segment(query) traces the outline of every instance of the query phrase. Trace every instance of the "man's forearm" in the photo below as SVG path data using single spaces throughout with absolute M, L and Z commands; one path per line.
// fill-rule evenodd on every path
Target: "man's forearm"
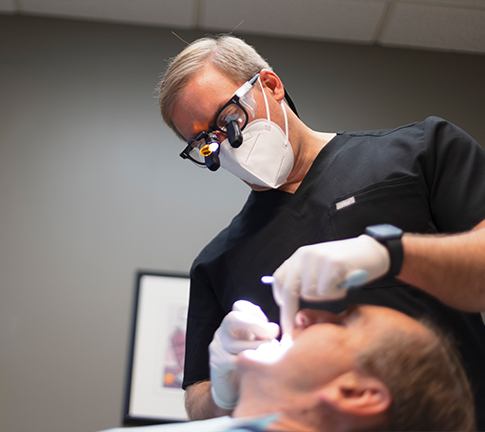
M 485 220 L 473 230 L 462 234 L 452 235 L 428 235 L 404 234 L 403 239 L 404 259 L 402 269 L 398 278 L 410 284 L 420 288 L 439 299 L 444 303 L 456 308 L 472 312 L 485 311 Z
M 188 415 L 191 420 L 199 420 L 222 416 L 224 415 L 228 415 L 232 412 L 218 407 L 213 401 L 211 394 L 211 385 L 210 381 L 203 381 L 191 385 L 186 389 L 185 396 L 185 407 Z

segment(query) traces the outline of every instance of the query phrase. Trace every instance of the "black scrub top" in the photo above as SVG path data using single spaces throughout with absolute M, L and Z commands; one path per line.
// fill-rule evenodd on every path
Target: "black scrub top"
M 279 322 L 279 310 L 273 299 L 270 287 L 259 283 L 262 275 L 271 275 L 299 246 L 359 236 L 369 225 L 387 223 L 400 227 L 404 232 L 425 233 L 455 233 L 469 230 L 485 218 L 485 152 L 466 132 L 439 117 L 429 117 L 423 121 L 391 130 L 339 133 L 320 152 L 297 191 L 293 195 L 279 190 L 251 193 L 240 214 L 202 250 L 192 265 L 183 387 L 209 378 L 208 347 L 215 331 L 236 300 L 246 299 L 260 306 L 271 321 Z M 392 278 L 379 280 L 349 294 L 348 302 L 392 307 L 414 317 L 426 316 L 452 334 L 460 352 L 476 398 L 479 427 L 485 429 L 485 373 L 485 326 L 479 314 L 463 313 L 448 307 L 423 292 Z M 467 286 L 457 286 L 456 290 L 466 290 Z

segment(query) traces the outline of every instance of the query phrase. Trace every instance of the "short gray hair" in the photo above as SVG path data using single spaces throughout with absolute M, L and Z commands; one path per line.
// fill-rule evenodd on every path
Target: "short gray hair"
M 158 86 L 160 110 L 165 123 L 180 137 L 180 133 L 176 129 L 171 119 L 173 107 L 179 94 L 193 75 L 209 62 L 235 82 L 242 84 L 262 69 L 272 69 L 265 59 L 251 46 L 241 39 L 233 36 L 222 35 L 217 37 L 206 37 L 196 40 L 190 44 L 174 58 L 170 60 L 169 64 Z
M 470 385 L 452 340 L 433 324 L 425 320 L 420 320 L 430 331 L 429 337 L 401 332 L 389 334 L 359 356 L 358 361 L 360 369 L 382 380 L 390 390 L 393 401 L 388 414 L 388 422 L 384 430 L 401 431 L 457 431 L 470 432 L 476 430 L 475 421 L 474 402 Z

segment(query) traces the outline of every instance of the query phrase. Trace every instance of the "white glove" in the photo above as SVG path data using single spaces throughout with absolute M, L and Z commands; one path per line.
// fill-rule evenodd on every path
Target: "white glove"
M 219 328 L 215 332 L 213 340 L 209 346 L 210 364 L 211 390 L 213 401 L 222 409 L 233 409 L 236 405 L 238 399 L 239 385 L 235 369 L 235 362 L 237 354 L 247 349 L 255 349 L 261 344 L 277 337 L 279 333 L 279 326 L 275 323 L 268 322 L 268 319 L 259 306 L 244 300 L 239 300 L 234 303 L 232 311 L 225 316 Z
M 359 237 L 343 240 L 322 243 L 301 247 L 280 266 L 274 274 L 273 289 L 273 295 L 280 308 L 280 321 L 284 335 L 292 331 L 300 297 L 309 301 L 337 300 L 345 297 L 348 288 L 360 286 L 385 274 L 390 268 L 390 258 L 387 249 L 376 240 L 366 234 Z

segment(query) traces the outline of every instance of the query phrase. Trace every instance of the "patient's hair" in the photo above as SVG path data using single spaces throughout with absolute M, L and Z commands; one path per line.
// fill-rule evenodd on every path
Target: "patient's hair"
M 170 61 L 167 69 L 159 83 L 158 87 L 160 108 L 162 116 L 167 125 L 180 137 L 171 119 L 173 107 L 180 93 L 195 73 L 202 69 L 207 63 L 211 63 L 227 76 L 236 82 L 241 84 L 249 79 L 262 69 L 272 69 L 263 57 L 257 53 L 255 49 L 239 38 L 231 36 L 223 35 L 216 37 L 207 37 L 196 40 L 190 44 L 174 58 Z
M 359 356 L 358 365 L 363 371 L 382 380 L 387 386 L 392 396 L 392 403 L 388 413 L 386 430 L 403 431 L 475 431 L 474 403 L 470 386 L 458 355 L 449 339 L 427 322 L 422 322 L 431 332 L 430 337 L 399 332 L 391 334 L 372 347 L 365 353 Z

